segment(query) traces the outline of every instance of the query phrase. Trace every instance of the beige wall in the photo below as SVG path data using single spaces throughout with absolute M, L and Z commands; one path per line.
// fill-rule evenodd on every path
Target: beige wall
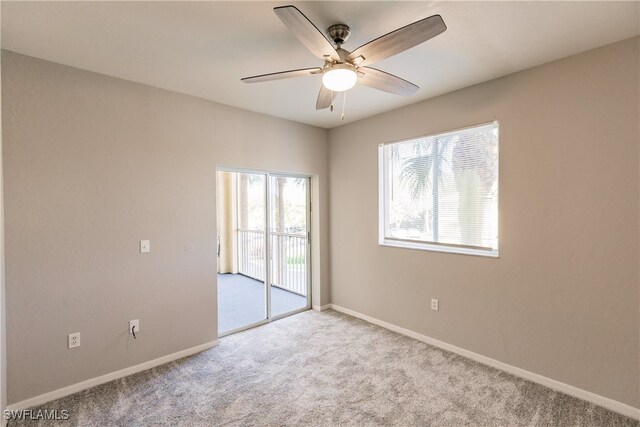
M 2 125 L 2 107 L 0 102 L 0 411 L 4 411 L 7 404 L 7 390 L 6 386 L 7 382 L 6 357 L 6 291 L 5 281 L 4 232 L 5 228 L 4 215 L 3 175 L 2 154 L 2 137 L 1 133 Z M 0 98 L 1 94 L 1 65 L 0 67 Z
M 328 304 L 327 133 L 321 129 L 232 108 L 215 103 L 3 51 L 2 62 L 2 85 L 6 232 L 8 367 L 9 404 L 52 390 L 211 341 L 217 338 L 216 291 L 216 240 L 215 167 L 219 165 L 313 174 L 314 211 L 315 250 L 323 250 L 313 258 L 314 279 L 323 283 L 313 291 L 314 303 Z M 67 333 L 82 332 L 82 347 L 68 351 Z M 140 337 L 135 342 L 127 332 L 129 319 L 140 319 Z M 140 239 L 151 239 L 151 254 L 138 254 Z
M 331 245 L 331 297 L 333 303 L 636 407 L 639 403 L 639 197 L 639 38 L 635 38 L 439 97 L 331 130 L 329 134 Z M 500 259 L 384 247 L 378 246 L 378 144 L 495 120 L 500 121 Z M 440 312 L 428 309 L 431 297 L 440 299 Z
M 329 303 L 329 240 L 331 236 L 331 302 L 341 305 L 502 361 L 637 407 L 639 398 L 639 202 L 640 188 L 638 38 L 466 89 L 342 127 L 328 133 L 332 196 L 328 198 L 326 131 L 7 52 L 2 55 L 2 102 L 6 220 L 8 362 L 10 403 L 215 339 L 215 165 L 311 173 L 314 213 L 313 268 L 315 305 Z M 493 120 L 500 120 L 500 259 L 492 259 L 377 246 L 377 144 Z M 141 339 L 133 343 L 125 328 L 131 318 L 141 318 Z M 82 331 L 82 348 L 66 350 L 66 334 Z M 151 254 L 138 254 L 138 240 L 151 239 Z M 440 298 L 440 312 L 427 309 L 430 297 Z M 327 213 L 332 217 L 330 237 Z

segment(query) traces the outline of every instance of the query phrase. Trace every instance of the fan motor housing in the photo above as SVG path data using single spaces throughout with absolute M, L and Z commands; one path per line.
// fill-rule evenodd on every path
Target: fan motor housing
M 337 24 L 329 27 L 327 30 L 329 37 L 333 40 L 336 45 L 340 45 L 344 44 L 351 34 L 351 30 L 349 26 L 344 24 Z

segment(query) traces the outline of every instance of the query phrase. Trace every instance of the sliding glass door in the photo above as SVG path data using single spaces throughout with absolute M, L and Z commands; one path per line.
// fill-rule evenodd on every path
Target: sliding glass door
M 310 256 L 309 234 L 309 177 L 219 170 L 217 174 L 218 286 L 218 331 L 220 336 L 235 332 L 310 308 L 309 260 Z
M 218 332 L 228 333 L 265 322 L 268 318 L 267 307 L 267 288 L 265 284 L 266 270 L 266 235 L 267 177 L 263 174 L 243 173 L 219 171 L 217 175 L 218 282 Z
M 308 237 L 308 178 L 271 175 L 269 184 L 270 190 L 270 258 L 271 266 L 270 270 L 271 312 L 272 317 L 306 308 L 308 304 L 308 257 L 309 246 Z

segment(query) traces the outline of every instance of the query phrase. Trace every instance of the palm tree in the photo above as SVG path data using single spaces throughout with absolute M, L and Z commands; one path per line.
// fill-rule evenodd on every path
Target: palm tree
M 430 146 L 435 145 L 428 141 L 422 140 L 413 145 L 413 156 L 403 161 L 402 168 L 400 174 L 401 185 L 405 188 L 408 187 L 413 199 L 417 199 L 426 194 L 431 175 L 431 169 L 433 165 L 433 150 Z M 397 148 L 394 146 L 394 156 L 398 156 Z
M 439 242 L 439 185 L 431 184 L 434 178 L 439 184 L 443 178 L 442 172 L 444 163 L 450 161 L 455 180 L 459 203 L 458 218 L 462 241 L 466 244 L 480 247 L 482 233 L 474 229 L 474 224 L 485 224 L 481 217 L 486 213 L 477 207 L 476 201 L 486 196 L 493 189 L 497 171 L 497 140 L 492 133 L 486 133 L 483 140 L 478 140 L 478 133 L 424 139 L 417 141 L 413 146 L 413 154 L 403 161 L 399 175 L 402 187 L 408 189 L 413 200 L 424 198 L 430 190 L 433 197 L 433 242 Z M 392 147 L 391 158 L 398 161 L 400 157 L 396 147 Z M 425 211 L 422 227 L 425 232 L 427 223 Z
M 439 185 L 431 185 L 432 176 L 436 176 L 439 181 L 442 177 L 441 171 L 444 158 L 443 153 L 450 141 L 450 138 L 430 139 L 418 140 L 413 146 L 413 151 L 412 156 L 403 161 L 400 173 L 400 183 L 403 188 L 408 188 L 412 199 L 417 200 L 427 196 L 427 193 L 430 189 L 433 197 L 432 223 L 433 233 L 433 241 L 438 241 L 439 205 L 439 200 L 438 195 L 439 189 Z M 424 212 L 422 219 L 422 231 L 427 231 L 427 212 Z M 394 146 L 395 154 L 392 150 L 392 156 L 398 158 L 399 154 Z

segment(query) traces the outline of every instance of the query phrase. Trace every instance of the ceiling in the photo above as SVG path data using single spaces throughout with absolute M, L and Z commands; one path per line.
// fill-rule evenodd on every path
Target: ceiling
M 2 48 L 43 59 L 199 97 L 229 105 L 326 128 L 330 128 L 504 75 L 631 37 L 639 33 L 640 2 L 381 2 L 172 2 L 10 2 L 2 1 Z M 335 23 L 349 24 L 353 33 L 344 47 L 351 50 L 383 34 L 433 14 L 441 14 L 448 28 L 446 32 L 421 45 L 378 63 L 374 66 L 415 83 L 422 88 L 412 97 L 402 97 L 359 86 L 347 92 L 345 121 L 340 121 L 340 111 L 315 110 L 316 96 L 321 84 L 321 76 L 314 76 L 252 84 L 241 83 L 240 78 L 256 74 L 323 65 L 284 26 L 271 9 L 286 4 L 294 4 L 322 30 Z M 343 108 L 341 95 L 336 102 L 337 110 Z

